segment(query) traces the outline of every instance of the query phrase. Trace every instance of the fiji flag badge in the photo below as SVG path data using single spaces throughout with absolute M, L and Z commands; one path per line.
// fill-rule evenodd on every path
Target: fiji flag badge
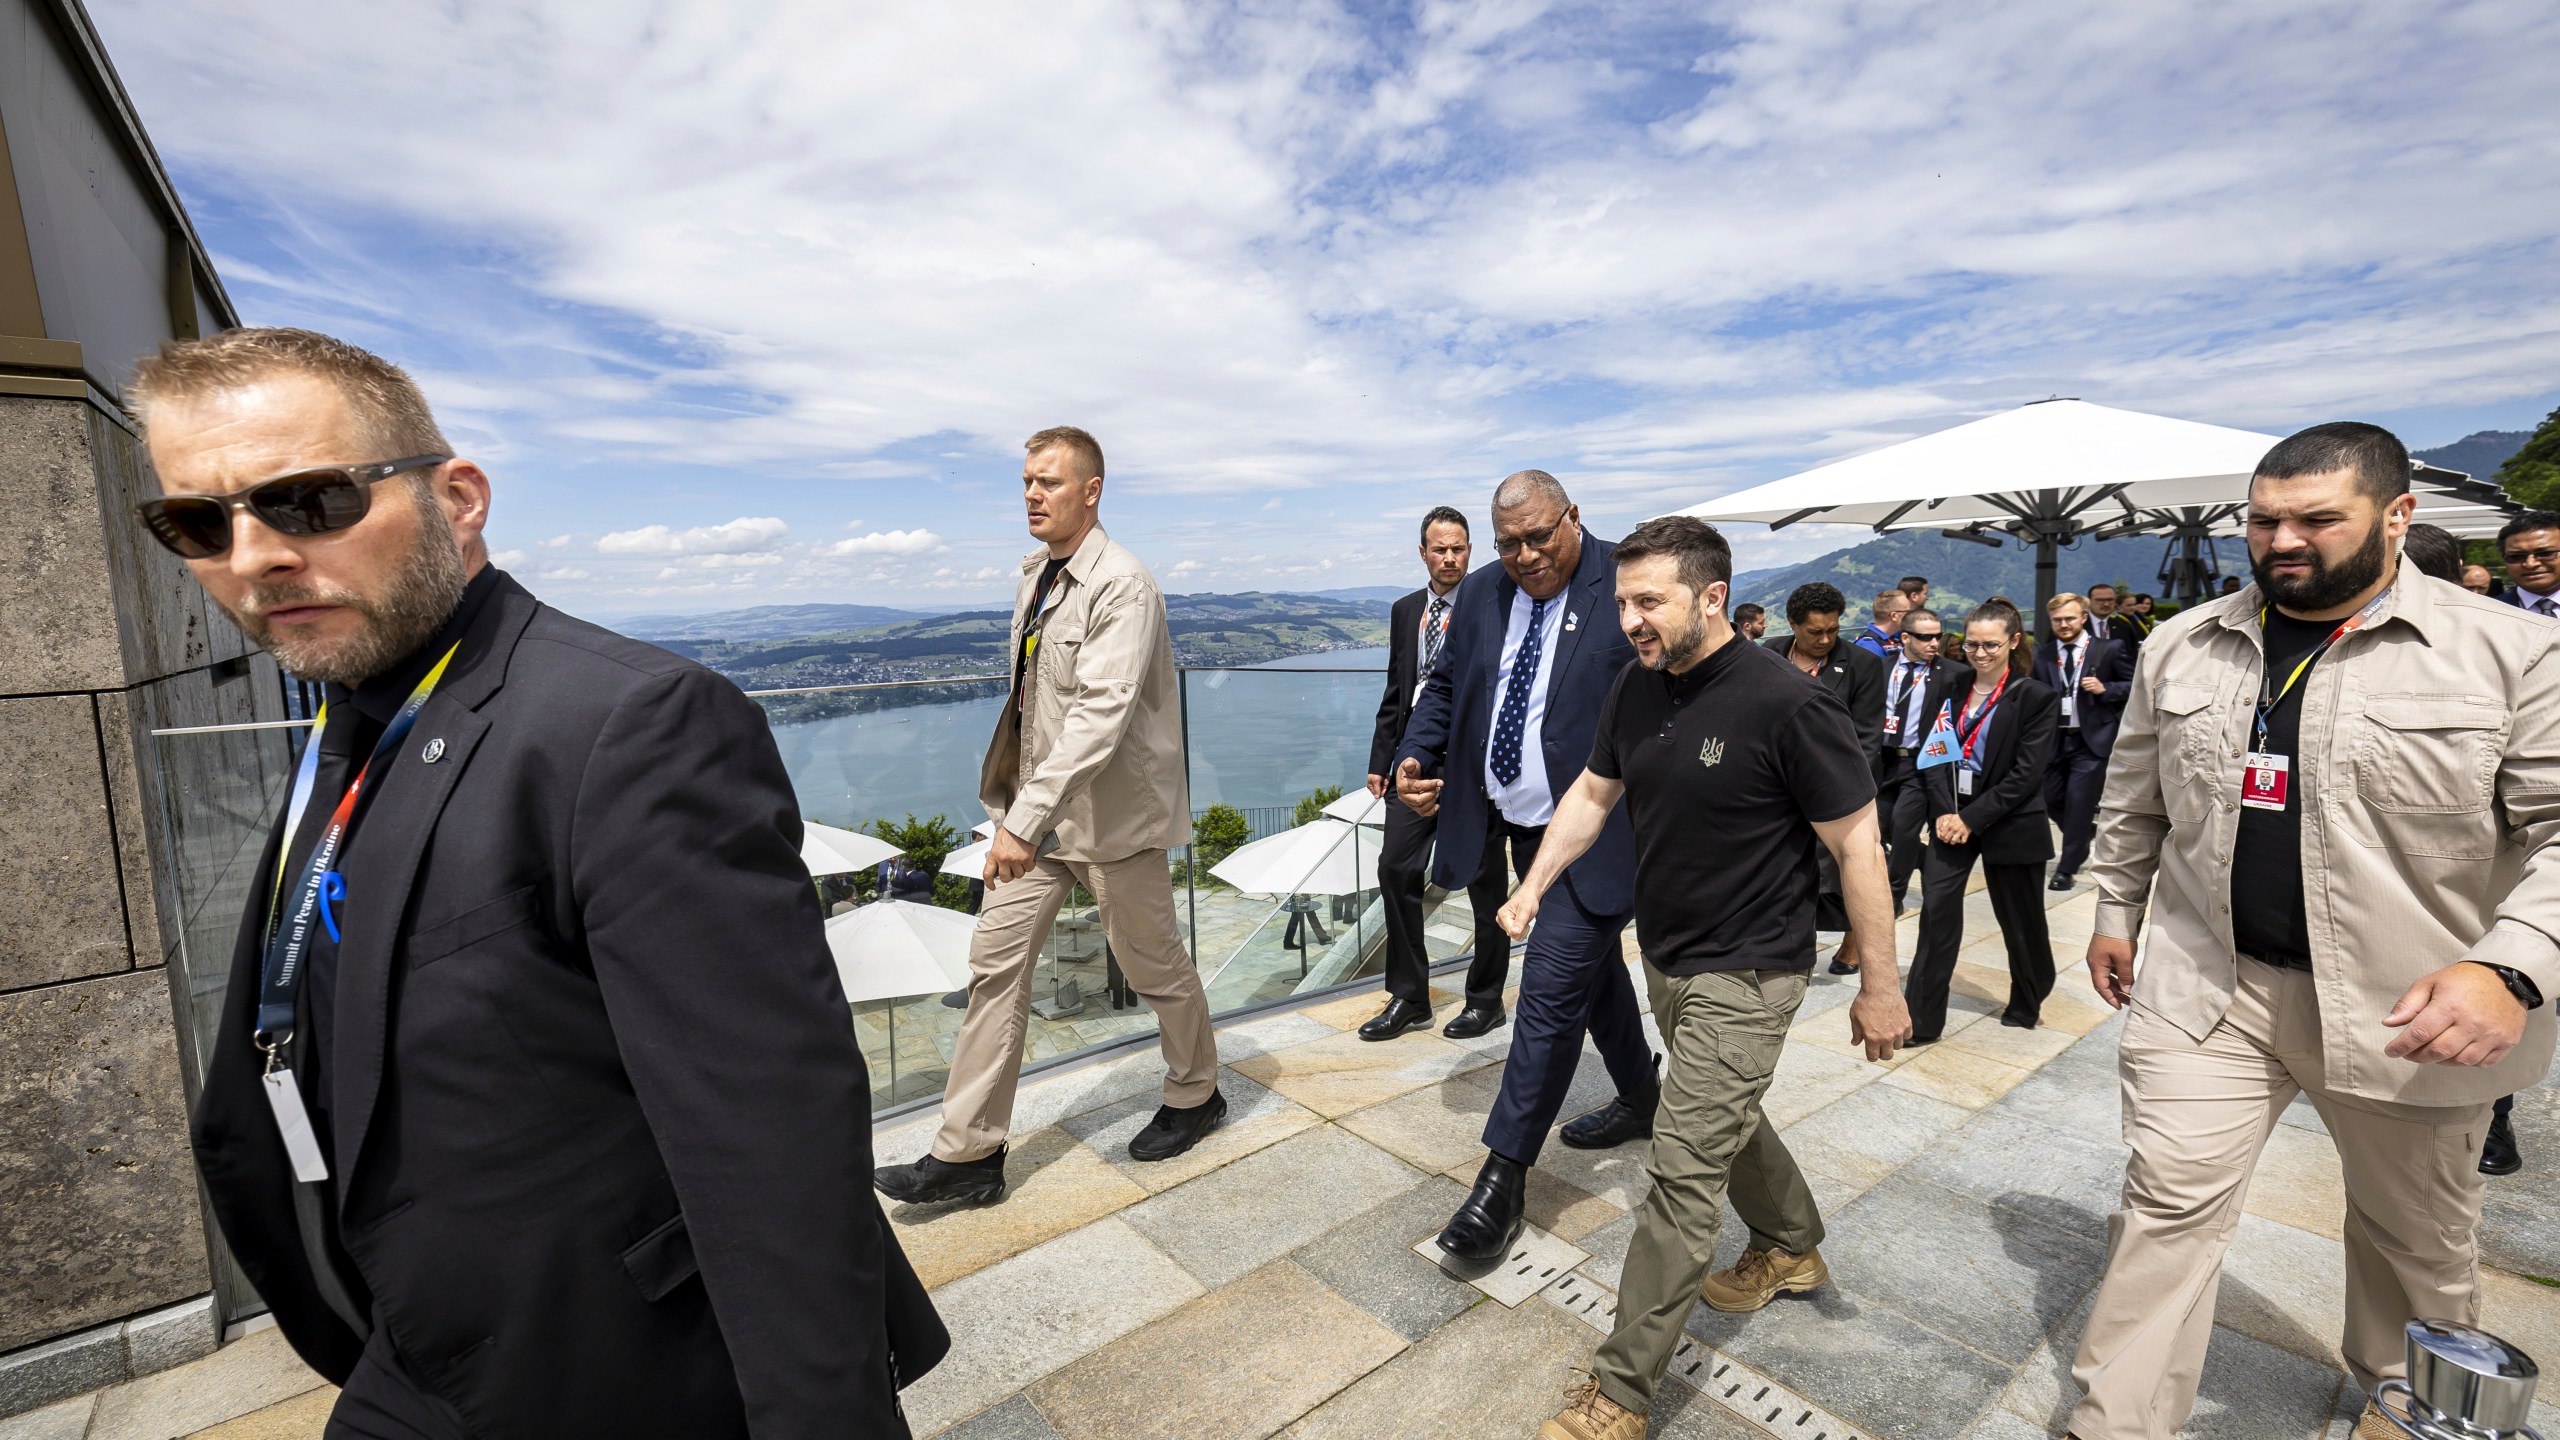
M 1957 758 L 1957 744 L 1950 705 L 1942 701 L 1941 708 L 1916 759 L 1915 768 L 1924 769 L 1949 763 Z

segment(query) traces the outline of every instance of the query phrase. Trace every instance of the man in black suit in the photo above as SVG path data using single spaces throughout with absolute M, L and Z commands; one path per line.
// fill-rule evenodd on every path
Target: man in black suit
M 1840 629 L 1847 602 L 1839 589 L 1825 582 L 1809 582 L 1791 592 L 1785 606 L 1792 633 L 1761 642 L 1844 702 L 1851 716 L 1872 781 L 1881 778 L 1885 664 L 1879 656 L 1856 645 L 1840 643 Z M 1816 855 L 1821 880 L 1817 902 L 1817 929 L 1846 932 L 1851 929 L 1838 868 L 1823 852 Z M 1859 967 L 1847 957 L 1861 952 L 1855 935 L 1846 933 L 1827 969 L 1836 976 L 1856 973 Z
M 1635 652 L 1617 623 L 1611 544 L 1586 533 L 1561 483 L 1544 471 L 1526 470 L 1504 479 L 1493 500 L 1497 564 L 1479 568 L 1462 584 L 1439 662 L 1426 678 L 1397 758 L 1397 793 L 1419 813 L 1440 816 L 1434 878 L 1446 889 L 1466 882 L 1487 850 L 1507 849 L 1520 874 L 1533 863 L 1556 804 L 1585 767 L 1607 695 Z M 1443 1251 L 1465 1261 L 1502 1257 L 1523 1224 L 1526 1174 L 1563 1104 L 1589 1033 L 1618 1091 L 1612 1103 L 1565 1126 L 1561 1138 L 1577 1148 L 1605 1148 L 1650 1134 L 1659 1088 L 1619 940 L 1634 906 L 1635 841 L 1623 803 L 1611 810 L 1598 838 L 1550 892 L 1525 952 L 1509 1060 L 1483 1137 L 1490 1153 L 1471 1192 L 1438 1239 Z
M 2547 617 L 2560 618 L 2560 514 L 2544 511 L 2525 511 L 2509 519 L 2495 538 L 2505 566 L 2507 589 L 2499 598 L 2507 603 Z
M 1439 657 L 1460 582 L 1465 578 L 1472 550 L 1468 521 L 1458 509 L 1440 505 L 1426 515 L 1421 526 L 1421 555 L 1429 577 L 1427 586 L 1397 600 L 1391 611 L 1388 678 L 1374 730 L 1367 785 L 1372 796 L 1389 796 L 1395 758 L 1423 680 Z M 1378 865 L 1387 929 L 1384 1009 L 1357 1031 L 1363 1039 L 1377 1041 L 1429 1025 L 1432 1017 L 1422 901 L 1437 820 L 1391 800 L 1384 812 L 1385 832 Z M 1473 1038 L 1505 1023 L 1502 992 L 1508 976 L 1511 942 L 1495 918 L 1510 888 L 1501 853 L 1487 846 L 1468 890 L 1475 923 L 1475 945 L 1467 976 L 1464 1005 L 1443 1031 L 1452 1038 Z
M 2087 613 L 2086 630 L 2095 636 L 2119 641 L 2129 650 L 2137 649 L 2147 635 L 2147 629 L 2120 608 L 2120 594 L 2114 586 L 2104 581 L 2090 586 L 2084 605 Z
M 1926 737 L 1930 718 L 1924 706 L 1930 689 L 1941 679 L 1964 672 L 1963 663 L 1945 656 L 1943 621 L 1933 610 L 1914 610 L 1905 615 L 1900 633 L 1900 653 L 1888 669 L 1885 687 L 1885 718 L 1882 731 L 1878 807 L 1889 858 L 1889 878 L 1897 915 L 1903 910 L 1911 876 L 1918 871 L 1925 850 L 1921 836 L 1928 819 L 1927 801 L 1915 763 Z
M 2135 662 L 2134 646 L 2111 636 L 2090 633 L 2091 606 L 2078 595 L 2065 591 L 2048 602 L 2049 637 L 2037 646 L 2031 675 L 2059 698 L 2059 733 L 2051 764 L 2044 781 L 2044 806 L 2062 830 L 2062 848 L 2048 887 L 2057 892 L 2072 888 L 2076 871 L 2088 857 L 2108 760 L 2125 703 L 2130 696 Z
M 949 1340 L 870 1192 L 869 1082 L 805 867 L 794 793 L 760 710 L 701 666 L 549 610 L 487 561 L 488 477 L 450 452 L 410 378 L 378 357 L 304 330 L 241 330 L 169 346 L 142 365 L 133 389 L 164 496 L 142 507 L 151 530 L 284 669 L 326 686 L 327 703 L 252 884 L 193 1126 L 194 1154 L 224 1236 L 299 1355 L 341 1388 L 327 1436 L 429 1440 L 483 1437 L 907 1436 L 896 1392 L 939 1360 Z

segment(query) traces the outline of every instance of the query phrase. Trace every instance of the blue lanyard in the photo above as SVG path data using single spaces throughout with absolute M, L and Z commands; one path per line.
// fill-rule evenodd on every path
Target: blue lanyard
M 354 822 L 367 777 L 405 739 L 459 647 L 458 641 L 434 665 L 394 716 L 368 758 L 333 809 L 326 829 L 314 844 L 288 906 L 282 905 L 287 854 L 305 814 L 316 783 L 319 755 L 329 716 L 324 703 L 300 763 L 288 804 L 268 920 L 268 932 L 253 1039 L 267 1054 L 271 1071 L 295 1032 L 297 1000 L 316 920 L 326 923 L 334 940 L 338 931 L 327 903 L 344 898 L 344 882 L 334 868 Z

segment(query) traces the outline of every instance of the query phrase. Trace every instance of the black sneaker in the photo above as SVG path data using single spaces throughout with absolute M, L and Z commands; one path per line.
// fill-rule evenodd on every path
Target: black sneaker
M 1155 1162 L 1173 1158 L 1187 1151 L 1225 1119 L 1228 1107 L 1222 1095 L 1214 1091 L 1208 1101 L 1198 1106 L 1186 1108 L 1160 1106 L 1151 1122 L 1130 1141 L 1129 1152 L 1132 1159 L 1144 1162 Z
M 994 1154 L 971 1162 L 949 1162 L 929 1154 L 913 1164 L 875 1168 L 875 1188 L 899 1202 L 914 1204 L 962 1203 L 976 1205 L 992 1204 L 1002 1199 L 1007 1185 L 1004 1173 L 1005 1150 L 1000 1147 Z

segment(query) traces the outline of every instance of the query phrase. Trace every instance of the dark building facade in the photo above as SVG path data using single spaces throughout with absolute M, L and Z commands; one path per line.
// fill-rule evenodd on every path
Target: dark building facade
M 131 502 L 150 493 L 147 460 L 120 397 L 137 359 L 159 343 L 236 324 L 231 306 L 77 0 L 0 0 L 0 1382 L 0 1415 L 200 1352 L 256 1300 L 231 1275 L 204 1217 L 184 1130 L 199 1015 L 210 998 L 187 982 L 188 925 L 219 930 L 218 905 L 181 897 L 219 895 L 287 746 L 283 730 L 164 736 L 169 729 L 285 719 L 281 678 L 132 521 Z

